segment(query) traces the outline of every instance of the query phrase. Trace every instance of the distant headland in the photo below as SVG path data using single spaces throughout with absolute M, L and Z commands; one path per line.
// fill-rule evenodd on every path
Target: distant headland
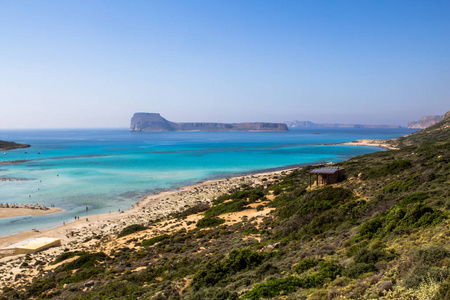
M 423 116 L 419 121 L 413 122 L 409 122 L 407 128 L 410 129 L 424 129 L 429 127 L 442 120 L 444 116 L 442 115 L 435 115 L 429 116 Z
M 130 132 L 159 132 L 182 131 L 288 131 L 287 125 L 283 123 L 250 122 L 244 123 L 220 123 L 198 122 L 190 122 L 182 123 L 169 121 L 164 118 L 158 113 L 135 113 L 131 120 Z
M 21 148 L 26 148 L 31 146 L 27 144 L 21 144 L 13 142 L 4 141 L 0 141 L 0 151 L 11 150 Z
M 296 121 L 292 121 L 286 122 L 289 128 L 401 128 L 401 126 L 397 125 L 373 125 L 353 124 L 347 124 L 327 123 L 321 124 L 315 123 L 308 121 L 302 121 L 294 120 Z

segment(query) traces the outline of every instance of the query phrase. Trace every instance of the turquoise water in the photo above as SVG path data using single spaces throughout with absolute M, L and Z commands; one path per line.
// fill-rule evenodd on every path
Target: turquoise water
M 70 221 L 75 217 L 128 209 L 145 195 L 165 189 L 171 189 L 209 179 L 229 176 L 285 166 L 323 162 L 339 162 L 353 156 L 380 151 L 377 147 L 329 145 L 322 144 L 350 141 L 363 138 L 378 139 L 397 137 L 412 132 L 406 129 L 306 129 L 283 132 L 181 132 L 155 133 L 131 133 L 124 129 L 85 129 L 81 130 L 0 130 L 0 139 L 30 144 L 31 148 L 12 150 L 0 155 L 0 161 L 26 160 L 25 162 L 0 165 L 0 177 L 22 179 L 15 181 L 0 181 L 0 203 L 26 203 L 60 207 L 65 212 L 41 216 L 0 219 L 0 236 L 26 231 L 36 228 L 41 230 L 59 225 L 64 221 Z M 86 205 L 90 208 L 86 214 Z

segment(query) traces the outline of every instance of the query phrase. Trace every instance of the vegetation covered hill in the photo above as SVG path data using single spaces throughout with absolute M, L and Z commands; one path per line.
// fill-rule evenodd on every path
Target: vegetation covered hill
M 15 143 L 16 142 L 0 141 L 0 151 L 9 150 L 20 148 L 23 148 L 30 147 L 30 145 Z
M 308 185 L 311 166 L 288 172 L 273 184 L 249 186 L 245 185 L 214 200 L 212 206 L 199 204 L 167 219 L 150 224 L 137 224 L 124 229 L 120 234 L 121 247 L 108 248 L 108 243 L 89 252 L 65 252 L 54 261 L 54 268 L 40 273 L 31 283 L 18 287 L 5 288 L 0 299 L 22 299 L 33 298 L 52 299 L 298 299 L 450 299 L 450 287 L 450 146 L 447 118 L 431 128 L 400 139 L 403 146 L 400 150 L 380 152 L 356 157 L 339 164 L 346 169 L 348 178 L 339 184 L 311 189 Z M 170 233 L 159 233 L 162 227 L 174 228 Z M 187 230 L 179 224 L 188 224 Z
M 427 128 L 406 136 L 395 139 L 390 140 L 390 143 L 395 146 L 400 147 L 415 145 L 426 142 L 446 141 L 450 140 L 450 111 L 443 116 L 442 120 L 431 126 Z

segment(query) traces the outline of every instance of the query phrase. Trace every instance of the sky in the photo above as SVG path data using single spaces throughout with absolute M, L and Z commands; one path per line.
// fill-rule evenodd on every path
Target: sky
M 235 122 L 308 120 L 317 123 L 387 124 L 406 126 L 407 122 L 419 120 L 423 115 L 441 115 L 450 109 L 450 1 L 334 1 L 206 0 L 202 1 L 144 0 L 11 1 L 0 0 L 0 129 L 17 128 L 78 128 L 127 127 L 134 112 L 157 112 L 170 121 L 185 122 Z

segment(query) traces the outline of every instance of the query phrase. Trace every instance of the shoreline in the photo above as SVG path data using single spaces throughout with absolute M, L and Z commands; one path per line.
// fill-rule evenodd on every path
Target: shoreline
M 64 210 L 59 208 L 53 207 L 48 207 L 50 208 L 44 210 L 42 209 L 36 209 L 21 207 L 11 207 L 7 208 L 3 207 L 0 207 L 0 219 L 14 218 L 18 217 L 35 216 L 51 214 L 64 211 Z
M 338 143 L 330 144 L 324 144 L 327 145 L 342 145 L 361 146 L 371 146 L 378 147 L 382 148 L 386 150 L 398 150 L 399 148 L 386 143 L 386 140 L 382 140 L 364 139 L 360 139 L 362 140 L 357 140 L 349 142 Z
M 136 223 L 143 224 L 166 218 L 171 214 L 182 211 L 188 207 L 201 203 L 210 203 L 217 197 L 225 193 L 229 190 L 244 184 L 259 185 L 275 180 L 278 176 L 289 172 L 299 167 L 285 166 L 278 170 L 246 173 L 246 175 L 239 175 L 235 176 L 210 179 L 192 184 L 163 191 L 145 196 L 128 210 L 123 211 L 92 215 L 78 219 L 80 220 L 72 220 L 62 225 L 40 231 L 33 231 L 30 227 L 30 231 L 13 234 L 0 237 L 0 248 L 8 246 L 21 241 L 33 238 L 44 237 L 60 238 L 65 248 L 83 245 L 83 242 L 93 236 L 99 235 L 110 236 L 116 235 L 125 227 Z M 62 252 L 51 248 L 42 252 L 51 251 Z M 17 255 L 8 257 L 17 257 Z

